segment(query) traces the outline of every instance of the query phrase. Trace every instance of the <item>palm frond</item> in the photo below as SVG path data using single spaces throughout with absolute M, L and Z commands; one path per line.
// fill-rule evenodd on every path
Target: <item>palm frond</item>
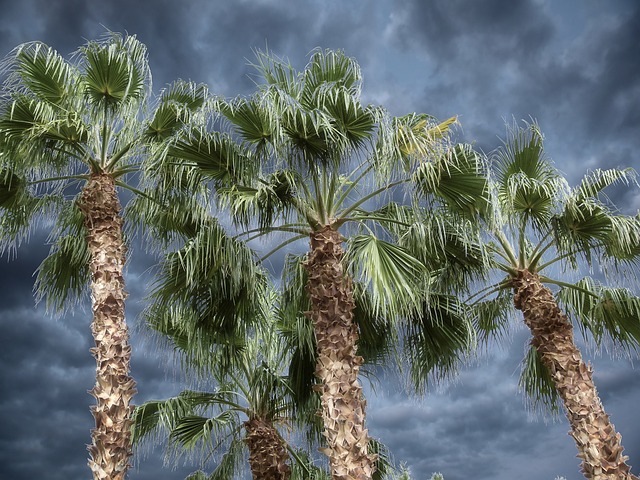
M 230 210 L 232 217 L 238 224 L 249 225 L 252 220 L 257 220 L 259 228 L 264 229 L 272 227 L 276 218 L 282 218 L 287 219 L 291 210 L 297 206 L 297 191 L 303 179 L 295 170 L 278 170 L 268 175 L 257 187 L 251 187 L 240 185 L 234 185 L 228 188 L 222 188 L 218 189 L 221 204 Z
M 181 418 L 175 428 L 171 431 L 170 438 L 171 440 L 181 444 L 187 450 L 196 448 L 198 446 L 205 448 L 211 448 L 213 440 L 220 435 L 232 425 L 239 425 L 235 412 L 226 410 L 213 417 L 207 417 L 195 415 L 189 415 Z
M 359 96 L 362 80 L 362 76 L 360 68 L 357 62 L 352 58 L 347 56 L 343 51 L 337 50 L 338 51 L 316 49 L 311 58 L 303 73 L 303 84 L 302 101 L 308 107 L 314 108 L 316 106 L 314 102 L 315 96 L 319 89 L 327 85 L 345 88 L 350 91 L 353 96 Z
M 624 169 L 609 169 L 605 170 L 597 169 L 584 176 L 580 185 L 572 194 L 575 198 L 576 204 L 589 199 L 597 199 L 600 194 L 605 188 L 622 183 L 626 185 L 631 181 L 635 180 L 636 174 L 634 170 L 630 168 Z
M 536 123 L 531 123 L 520 129 L 515 123 L 508 131 L 508 135 L 503 146 L 494 153 L 492 160 L 497 172 L 498 192 L 498 197 L 506 214 L 516 214 L 527 220 L 531 219 L 539 226 L 544 226 L 548 223 L 561 196 L 565 195 L 568 189 L 565 181 L 553 166 L 544 151 L 542 133 Z
M 155 110 L 146 130 L 145 135 L 149 140 L 160 141 L 165 140 L 173 135 L 181 128 L 187 124 L 195 112 L 204 105 L 208 95 L 208 88 L 202 84 L 196 84 L 192 82 L 177 81 L 161 92 L 159 103 Z
M 71 79 L 77 75 L 72 66 L 65 61 L 63 57 L 50 47 L 40 42 L 30 42 L 17 47 L 8 68 L 13 76 L 21 78 L 14 83 L 10 78 L 9 84 L 23 84 L 27 87 L 29 92 L 34 94 L 38 99 L 53 104 L 60 104 L 74 95 L 73 90 L 77 85 Z
M 348 240 L 348 247 L 345 257 L 346 264 L 354 279 L 362 283 L 370 291 L 373 309 L 373 315 L 383 315 L 392 319 L 415 308 L 420 304 L 428 271 L 423 264 L 405 249 L 399 246 L 382 240 L 373 235 L 355 235 Z
M 72 204 L 62 213 L 66 218 L 59 222 L 62 229 L 62 235 L 57 238 L 48 255 L 38 268 L 34 287 L 37 302 L 44 299 L 47 309 L 59 314 L 68 308 L 80 302 L 83 295 L 87 292 L 90 276 L 89 266 L 90 254 L 87 243 L 83 217 L 76 205 Z
M 428 296 L 427 300 L 423 303 L 421 311 L 408 318 L 404 326 L 404 345 L 406 356 L 410 363 L 409 367 L 413 388 L 418 392 L 424 392 L 429 384 L 429 380 L 438 381 L 446 378 L 455 373 L 459 365 L 465 361 L 475 345 L 476 339 L 474 330 L 463 305 L 453 296 L 433 293 Z
M 198 129 L 193 129 L 169 145 L 167 152 L 168 157 L 180 160 L 198 168 L 204 177 L 222 185 L 240 181 L 246 174 L 247 169 L 251 168 L 250 152 L 233 141 L 228 135 L 217 132 L 206 133 Z
M 583 335 L 589 333 L 599 348 L 610 341 L 613 347 L 629 353 L 638 351 L 640 347 L 640 298 L 623 288 L 612 288 L 604 286 L 589 277 L 585 277 L 575 284 L 575 288 L 568 287 L 561 290 L 558 295 L 559 299 L 575 317 Z
M 560 412 L 561 406 L 561 399 L 557 390 L 550 372 L 544 365 L 537 350 L 530 345 L 521 366 L 521 373 L 519 381 L 519 387 L 521 391 L 525 393 L 529 401 L 530 408 L 535 411 L 537 410 L 543 413 L 551 413 L 556 415 Z
M 113 108 L 130 100 L 135 101 L 143 98 L 146 93 L 145 89 L 151 76 L 148 67 L 146 47 L 133 36 L 125 36 L 110 32 L 103 41 L 90 41 L 80 49 L 84 63 L 84 85 L 88 96 L 97 108 Z
M 419 165 L 414 175 L 414 182 L 423 195 L 433 194 L 443 201 L 453 211 L 472 216 L 486 212 L 488 200 L 488 181 L 482 170 L 483 166 L 481 158 L 469 145 L 457 145 L 450 149 L 434 162 L 424 162 Z

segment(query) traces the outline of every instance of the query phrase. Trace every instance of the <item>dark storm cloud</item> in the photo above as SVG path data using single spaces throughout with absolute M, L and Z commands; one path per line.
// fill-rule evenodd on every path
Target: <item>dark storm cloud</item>
M 46 478 L 57 479 L 82 477 L 86 457 L 85 444 L 88 443 L 92 419 L 87 407 L 91 398 L 86 392 L 93 386 L 94 374 L 89 355 L 90 337 L 86 318 L 75 317 L 53 320 L 44 315 L 42 311 L 31 307 L 3 310 L 0 314 L 0 390 L 4 393 L 0 400 L 1 422 L 0 435 L 0 473 L 3 478 L 22 479 L 42 477 L 44 471 L 48 471 Z M 59 465 L 65 468 L 50 470 L 50 465 Z M 9 396 L 6 392 L 16 392 Z
M 637 4 L 620 8 L 623 2 L 617 2 L 597 13 L 584 6 L 587 13 L 553 12 L 541 1 L 519 0 L 515 2 L 472 2 L 456 1 L 443 3 L 407 2 L 397 3 L 398 9 L 393 15 L 387 33 L 389 41 L 422 57 L 433 74 L 418 107 L 435 110 L 436 115 L 448 115 L 452 110 L 460 116 L 467 138 L 474 140 L 480 148 L 490 150 L 499 144 L 495 136 L 503 134 L 502 120 L 534 118 L 538 120 L 549 142 L 551 155 L 573 181 L 583 173 L 579 169 L 634 165 L 637 161 L 633 154 L 640 146 L 637 104 L 640 100 L 640 57 L 636 54 L 640 43 L 640 9 Z
M 384 105 L 396 115 L 418 110 L 443 118 L 460 114 L 463 136 L 487 151 L 495 147 L 504 132 L 503 119 L 537 117 L 547 138 L 547 152 L 572 179 L 580 178 L 588 167 L 638 164 L 640 84 L 638 41 L 639 8 L 632 2 L 612 2 L 600 7 L 585 7 L 592 15 L 561 11 L 555 2 L 516 0 L 427 2 L 415 1 L 367 3 L 367 8 L 338 1 L 307 1 L 298 6 L 281 0 L 231 1 L 90 1 L 0 0 L 0 56 L 21 42 L 41 39 L 65 55 L 109 30 L 134 34 L 148 46 L 155 91 L 178 77 L 208 83 L 214 93 L 232 96 L 252 91 L 252 49 L 268 48 L 303 69 L 313 48 L 341 48 L 359 61 L 365 77 L 363 99 Z M 551 424 L 531 415 L 516 385 L 527 334 L 522 328 L 504 350 L 491 351 L 481 362 L 463 369 L 459 379 L 416 401 L 403 394 L 369 395 L 369 433 L 388 444 L 397 460 L 409 463 L 415 478 L 425 478 L 440 470 L 447 480 L 472 478 L 493 479 L 552 480 L 557 475 L 579 480 L 578 462 L 565 417 Z M 89 410 L 95 365 L 90 353 L 89 310 L 53 320 L 32 303 L 33 272 L 46 253 L 44 236 L 34 236 L 11 263 L 1 262 L 2 309 L 0 315 L 0 478 L 25 479 L 87 478 L 85 445 L 93 422 Z M 127 320 L 132 327 L 132 374 L 139 384 L 135 403 L 177 394 L 184 385 L 169 352 L 156 352 L 155 342 L 146 339 L 136 322 L 152 279 L 148 270 L 155 260 L 134 244 L 127 269 Z M 607 409 L 621 432 L 633 465 L 640 457 L 640 435 L 635 417 L 640 390 L 637 373 L 626 361 L 592 355 L 595 377 Z M 136 455 L 130 479 L 184 478 L 191 466 L 174 472 L 163 470 L 159 448 L 146 458 Z M 611 196 L 634 213 L 640 202 L 636 188 L 617 191 Z M 378 391 L 401 392 L 391 378 Z

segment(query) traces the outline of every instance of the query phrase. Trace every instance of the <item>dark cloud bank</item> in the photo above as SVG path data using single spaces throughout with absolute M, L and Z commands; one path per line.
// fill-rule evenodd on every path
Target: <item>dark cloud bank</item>
M 640 147 L 640 7 L 633 1 L 594 2 L 528 0 L 475 2 L 456 0 L 447 2 L 397 1 L 371 2 L 305 1 L 295 4 L 283 0 L 199 1 L 5 1 L 0 1 L 0 56 L 22 42 L 41 39 L 65 55 L 108 29 L 136 34 L 148 46 L 155 90 L 179 77 L 208 83 L 215 92 L 229 96 L 247 93 L 253 88 L 248 63 L 254 48 L 268 48 L 301 68 L 313 47 L 340 48 L 359 59 L 365 78 L 363 94 L 368 102 L 384 104 L 394 115 L 421 110 L 442 118 L 460 114 L 463 136 L 488 152 L 498 145 L 505 120 L 536 117 L 546 135 L 548 153 L 574 184 L 588 167 L 637 166 Z M 464 369 L 454 383 L 442 386 L 420 399 L 407 398 L 393 379 L 383 376 L 383 385 L 369 395 L 369 432 L 389 445 L 397 459 L 408 464 L 417 480 L 441 470 L 446 479 L 551 480 L 560 474 L 571 480 L 580 479 L 575 449 L 563 416 L 552 422 L 529 414 L 517 389 L 518 370 L 527 336 L 521 328 L 508 346 L 491 348 L 481 361 Z M 0 280 L 0 479 L 15 480 L 39 478 L 51 480 L 88 478 L 85 447 L 92 424 L 89 390 L 94 377 L 88 309 L 55 320 L 32 302 L 32 275 L 47 251 L 45 234 L 35 234 L 11 262 L 1 261 Z M 636 473 L 640 465 L 640 436 L 636 412 L 640 391 L 640 377 L 627 360 L 611 360 L 605 355 L 590 355 L 601 397 L 620 432 Z M 137 333 L 133 333 L 133 374 L 139 385 L 138 402 L 175 394 L 180 390 L 180 376 L 167 365 L 166 354 L 159 354 Z M 128 269 L 128 320 L 135 324 L 149 280 L 147 270 L 152 259 L 134 249 Z M 160 452 L 151 452 L 146 460 L 137 458 L 130 479 L 182 478 L 193 469 L 163 470 Z M 638 193 L 619 192 L 614 195 L 628 214 L 640 207 Z

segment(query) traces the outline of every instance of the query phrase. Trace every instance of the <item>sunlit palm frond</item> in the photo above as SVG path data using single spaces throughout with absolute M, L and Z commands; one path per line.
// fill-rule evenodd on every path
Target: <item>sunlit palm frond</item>
M 274 86 L 281 90 L 292 97 L 298 98 L 300 93 L 301 87 L 300 75 L 286 59 L 275 56 L 272 52 L 268 51 L 255 50 L 256 63 L 250 63 L 264 79 L 269 86 Z
M 491 161 L 497 174 L 498 190 L 498 197 L 506 215 L 515 214 L 526 220 L 531 219 L 537 226 L 545 226 L 549 221 L 560 199 L 566 194 L 568 189 L 565 181 L 546 156 L 543 146 L 543 137 L 537 124 L 532 123 L 523 128 L 519 128 L 514 124 L 509 130 L 504 145 L 495 152 Z
M 426 196 L 432 194 L 445 203 L 448 208 L 456 212 L 472 216 L 485 213 L 487 209 L 488 197 L 488 181 L 483 170 L 484 166 L 481 157 L 468 145 L 456 145 L 435 161 L 420 164 L 414 175 L 414 181 L 419 191 Z
M 315 100 L 315 95 L 322 86 L 327 85 L 346 88 L 353 95 L 358 97 L 360 92 L 362 77 L 361 71 L 359 66 L 355 59 L 349 57 L 342 51 L 322 50 L 316 49 L 303 72 L 303 82 L 302 101 L 305 106 L 312 109 L 316 107 Z
M 488 254 L 479 238 L 479 232 L 474 222 L 450 215 L 444 210 L 423 216 L 421 220 L 410 225 L 401 235 L 399 239 L 399 244 L 422 262 L 432 275 L 437 272 L 437 283 L 441 290 L 451 289 L 461 292 L 468 288 L 470 281 L 476 276 L 486 271 L 489 266 Z
M 11 60 L 6 67 L 10 72 L 11 76 L 20 77 L 20 80 L 9 78 L 9 84 L 19 85 L 24 84 L 28 90 L 24 90 L 34 95 L 40 100 L 56 105 L 63 104 L 76 94 L 73 90 L 79 86 L 74 80 L 78 74 L 71 65 L 65 61 L 63 57 L 50 47 L 40 42 L 33 42 L 19 45 L 15 51 L 15 55 L 10 56 Z
M 640 349 L 640 298 L 624 288 L 612 288 L 604 286 L 589 277 L 585 277 L 572 287 L 563 288 L 558 295 L 560 300 L 577 321 L 583 335 L 589 334 L 595 341 L 598 347 L 606 345 L 607 340 L 611 342 L 613 348 L 628 352 L 634 352 Z
M 169 145 L 167 152 L 168 157 L 182 161 L 196 167 L 205 178 L 213 180 L 217 185 L 223 185 L 239 181 L 244 178 L 245 173 L 251 166 L 251 160 L 250 153 L 231 139 L 228 135 L 217 132 L 204 132 L 199 129 L 192 129 Z
M 194 113 L 204 105 L 208 95 L 208 89 L 206 85 L 183 81 L 176 81 L 161 92 L 158 104 L 147 126 L 145 135 L 149 140 L 160 141 L 165 140 L 175 134 L 181 128 L 191 121 Z
M 609 169 L 605 170 L 597 169 L 584 176 L 579 187 L 572 192 L 572 197 L 574 197 L 576 203 L 590 199 L 597 199 L 601 193 L 605 188 L 619 184 L 623 184 L 627 185 L 636 179 L 636 174 L 634 170 L 630 168 L 624 169 Z
M 404 116 L 394 118 L 391 125 L 393 134 L 393 147 L 402 159 L 412 158 L 420 163 L 436 158 L 441 154 L 442 141 L 449 136 L 451 127 L 457 123 L 457 117 L 452 117 L 442 122 L 438 123 L 434 117 L 424 114 L 419 114 L 413 113 Z
M 267 94 L 257 94 L 248 99 L 244 98 L 240 98 L 230 102 L 225 102 L 219 104 L 223 114 L 238 130 L 244 140 L 256 146 L 256 149 L 264 148 L 266 144 L 278 142 L 279 132 L 279 126 L 278 109 L 273 106 L 271 97 Z
M 380 239 L 371 235 L 355 235 L 349 239 L 345 260 L 349 270 L 357 281 L 362 282 L 371 293 L 373 315 L 381 315 L 393 318 L 408 312 L 420 305 L 427 272 L 423 263 L 418 260 L 405 249 L 399 246 Z
M 256 187 L 237 185 L 218 189 L 221 204 L 229 210 L 234 220 L 241 225 L 250 225 L 252 221 L 257 221 L 259 228 L 266 229 L 273 227 L 276 219 L 281 218 L 287 220 L 292 209 L 296 208 L 298 204 L 297 192 L 304 179 L 294 170 L 278 170 L 266 176 Z
M 611 222 L 610 227 L 610 234 L 604 243 L 604 249 L 605 257 L 613 259 L 617 263 L 628 263 L 632 265 L 636 265 L 640 259 L 640 215 L 633 216 L 615 215 L 611 215 L 609 218 Z
M 370 108 L 366 108 L 361 105 L 358 99 L 353 96 L 352 92 L 345 88 L 332 88 L 321 91 L 316 100 L 322 110 L 328 113 L 338 131 L 342 134 L 346 143 L 351 149 L 356 149 L 364 145 L 366 140 L 371 138 L 375 130 L 376 122 L 376 117 L 374 113 Z
M 180 444 L 186 450 L 192 450 L 200 447 L 203 451 L 209 450 L 213 447 L 213 443 L 216 438 L 225 434 L 231 426 L 238 425 L 240 423 L 236 417 L 236 413 L 229 410 L 225 410 L 216 415 L 208 417 L 196 415 L 190 415 L 180 418 L 177 425 L 172 430 L 170 436 L 170 440 Z
M 99 109 L 106 108 L 114 108 L 130 101 L 134 102 L 144 98 L 150 78 L 150 73 L 148 65 L 146 47 L 133 36 L 124 36 L 114 33 L 108 33 L 103 41 L 90 41 L 80 49 L 84 65 L 84 85 L 86 89 L 86 93 L 95 107 Z

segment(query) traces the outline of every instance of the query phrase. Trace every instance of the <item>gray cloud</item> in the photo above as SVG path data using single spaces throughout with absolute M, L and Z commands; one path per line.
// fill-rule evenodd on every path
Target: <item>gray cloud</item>
M 444 118 L 457 113 L 464 127 L 460 135 L 488 151 L 496 147 L 504 131 L 503 119 L 537 117 L 547 138 L 547 151 L 574 184 L 588 168 L 636 165 L 640 145 L 638 109 L 640 91 L 639 12 L 636 2 L 584 2 L 563 8 L 544 0 L 469 2 L 388 1 L 361 7 L 334 0 L 324 2 L 306 1 L 296 8 L 281 0 L 190 2 L 163 0 L 151 2 L 74 0 L 65 2 L 0 0 L 0 56 L 24 41 L 42 40 L 66 55 L 107 29 L 135 34 L 148 46 L 156 91 L 177 77 L 208 83 L 214 92 L 229 96 L 250 93 L 252 49 L 267 47 L 302 69 L 312 48 L 342 48 L 360 62 L 364 76 L 363 98 L 386 106 L 395 115 L 417 110 Z M 465 368 L 455 382 L 432 391 L 423 400 L 410 399 L 390 377 L 376 393 L 369 392 L 369 432 L 389 445 L 398 461 L 407 461 L 417 479 L 441 470 L 446 479 L 552 479 L 561 474 L 570 480 L 580 479 L 575 451 L 564 416 L 554 423 L 530 415 L 517 388 L 517 374 L 527 333 L 522 328 L 502 350 L 492 348 L 483 361 Z M 32 304 L 32 273 L 46 253 L 44 236 L 36 234 L 12 262 L 0 264 L 0 477 L 16 479 L 87 477 L 85 445 L 93 422 L 89 410 L 94 375 L 88 311 L 53 320 Z M 137 402 L 177 394 L 182 385 L 167 352 L 159 352 L 134 328 L 151 280 L 146 270 L 154 261 L 137 246 L 132 251 L 127 274 L 128 320 L 132 328 L 132 373 L 138 382 Z M 640 438 L 634 417 L 640 388 L 637 373 L 625 360 L 610 361 L 606 356 L 589 355 L 605 406 L 621 432 L 633 466 L 640 457 Z M 168 473 L 162 471 L 161 453 L 153 450 L 146 459 L 137 455 L 130 479 L 183 478 L 191 467 Z M 610 195 L 631 214 L 640 206 L 638 190 L 625 189 Z

